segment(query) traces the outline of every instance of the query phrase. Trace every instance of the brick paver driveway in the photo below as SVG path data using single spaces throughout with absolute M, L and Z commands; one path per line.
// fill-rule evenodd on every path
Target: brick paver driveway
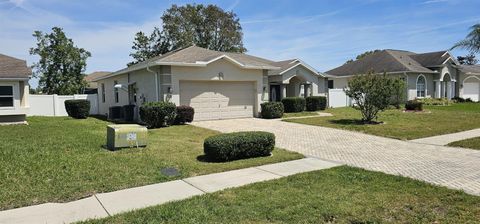
M 471 194 L 480 195 L 480 151 L 458 148 L 422 144 L 397 140 L 337 129 L 291 123 L 275 120 L 251 119 L 241 119 L 195 122 L 194 125 L 223 132 L 228 132 L 254 130 L 271 132 L 275 134 L 278 147 L 302 153 L 306 155 L 343 163 L 353 166 L 386 173 L 405 176 L 456 189 L 460 189 Z

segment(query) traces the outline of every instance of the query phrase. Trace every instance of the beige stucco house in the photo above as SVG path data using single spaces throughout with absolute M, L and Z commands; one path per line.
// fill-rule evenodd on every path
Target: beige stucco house
M 400 77 L 406 81 L 407 85 L 407 98 L 410 99 L 430 97 L 435 98 L 446 98 L 450 99 L 456 96 L 466 98 L 470 98 L 475 101 L 479 101 L 480 93 L 480 66 L 474 66 L 460 65 L 448 51 L 443 51 L 424 53 L 419 54 L 407 51 L 397 50 L 382 50 L 355 61 L 347 63 L 341 66 L 326 72 L 328 79 L 328 88 L 335 89 L 342 89 L 347 87 L 348 83 L 348 79 L 355 75 L 361 74 L 365 74 L 370 71 L 377 73 L 381 73 L 385 72 L 389 75 L 395 75 Z
M 0 124 L 11 123 L 24 123 L 29 110 L 29 105 L 28 101 L 29 89 L 28 81 L 31 74 L 31 69 L 27 66 L 26 61 L 11 57 L 6 55 L 0 54 Z
M 169 101 L 179 105 L 189 105 L 195 109 L 195 120 L 204 120 L 238 118 L 259 116 L 260 104 L 270 100 L 269 93 L 275 91 L 274 95 L 279 96 L 274 100 L 279 100 L 283 96 L 296 96 L 324 94 L 324 78 L 312 68 L 299 60 L 290 60 L 291 64 L 284 66 L 269 60 L 245 54 L 214 51 L 194 46 L 161 55 L 93 80 L 97 82 L 100 114 L 108 115 L 110 107 L 131 104 L 136 105 L 136 116 L 138 120 L 138 109 L 144 102 L 161 101 Z M 275 86 L 285 86 L 281 93 Z

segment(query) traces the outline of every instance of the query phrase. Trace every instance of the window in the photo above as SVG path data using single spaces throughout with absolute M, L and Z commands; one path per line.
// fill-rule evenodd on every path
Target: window
M 14 86 L 0 86 L 0 107 L 12 107 L 14 106 L 13 87 Z
M 417 79 L 416 87 L 417 93 L 417 97 L 421 98 L 426 96 L 426 81 L 425 76 L 421 75 L 419 75 Z
M 118 81 L 114 81 L 114 90 L 115 103 L 118 103 L 119 101 L 119 95 L 118 88 L 115 87 L 118 83 Z
M 328 89 L 333 89 L 334 87 L 334 80 L 328 80 Z
M 102 98 L 102 102 L 105 103 L 105 84 L 103 83 L 101 83 L 101 90 Z

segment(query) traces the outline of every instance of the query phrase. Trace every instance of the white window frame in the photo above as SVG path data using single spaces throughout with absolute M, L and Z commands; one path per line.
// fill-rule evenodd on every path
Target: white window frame
M 8 110 L 15 109 L 15 86 L 12 84 L 0 84 L 0 86 L 2 86 L 11 87 L 12 89 L 12 95 L 0 95 L 0 98 L 4 98 L 11 97 L 12 99 L 12 106 L 0 106 L 0 110 Z
M 417 76 L 416 85 L 416 98 L 425 98 L 427 95 L 427 81 L 426 77 L 422 74 L 421 74 Z M 423 95 L 425 96 L 419 96 L 418 83 L 418 82 L 421 76 L 422 78 L 423 76 L 424 82 L 424 91 L 423 89 L 424 94 Z
M 120 102 L 119 99 L 119 92 L 118 88 L 115 87 L 118 83 L 118 82 L 116 79 L 114 82 L 114 88 L 113 87 L 114 91 L 114 101 L 115 103 L 119 103 Z

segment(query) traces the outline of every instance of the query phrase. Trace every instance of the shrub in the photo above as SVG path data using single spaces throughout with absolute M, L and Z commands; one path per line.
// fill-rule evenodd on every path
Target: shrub
M 217 161 L 226 161 L 270 155 L 275 145 L 275 138 L 274 134 L 266 132 L 238 132 L 234 133 L 221 134 L 207 138 L 204 142 L 204 150 L 205 154 L 209 159 Z
M 287 113 L 296 112 L 300 112 L 304 111 L 306 103 L 305 98 L 297 97 L 285 97 L 287 98 L 283 98 L 281 101 L 284 107 L 284 111 Z
M 283 116 L 284 110 L 284 105 L 280 102 L 266 102 L 261 104 L 261 117 L 267 119 L 280 118 Z
M 176 106 L 176 111 L 175 124 L 181 124 L 190 123 L 193 121 L 194 117 L 194 108 L 191 107 L 186 105 Z
M 407 101 L 405 105 L 405 109 L 407 110 L 422 111 L 423 109 L 423 103 L 421 101 L 415 100 L 411 100 Z
M 306 97 L 306 110 L 309 111 L 325 110 L 327 101 L 326 97 L 322 96 L 308 96 L 310 97 Z
M 377 75 L 372 72 L 365 75 L 354 75 L 348 82 L 348 88 L 344 89 L 345 93 L 355 102 L 355 108 L 361 111 L 363 123 L 370 123 L 378 118 L 377 114 L 382 111 L 388 108 L 391 103 L 393 97 L 399 90 L 403 86 L 396 82 L 405 82 L 397 78 L 387 77 L 386 72 L 382 75 Z
M 142 120 L 146 124 L 148 128 L 155 128 L 169 126 L 174 122 L 176 114 L 176 107 L 174 103 L 168 102 L 147 102 L 140 107 L 139 115 Z
M 451 99 L 455 102 L 461 103 L 466 101 L 464 98 L 460 97 L 454 97 Z
M 469 102 L 470 103 L 474 101 L 470 98 L 468 98 L 464 100 L 466 101 L 464 102 Z
M 66 100 L 64 103 L 68 116 L 78 119 L 84 119 L 88 117 L 89 116 L 90 106 L 90 101 L 88 100 Z
M 446 106 L 451 104 L 454 102 L 451 100 L 446 99 L 448 98 L 424 98 L 420 99 L 415 99 L 420 102 L 421 102 L 425 105 L 436 106 Z

